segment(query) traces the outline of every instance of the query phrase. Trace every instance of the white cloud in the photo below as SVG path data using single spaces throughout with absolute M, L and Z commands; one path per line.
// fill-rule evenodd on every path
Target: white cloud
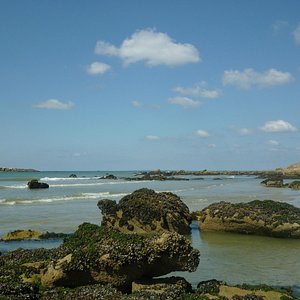
M 205 81 L 200 81 L 202 82 L 198 82 L 194 87 L 178 87 L 174 88 L 174 91 L 186 96 L 190 96 L 206 98 L 212 99 L 220 97 L 222 93 L 218 90 L 210 90 L 206 88 L 207 85 Z
M 196 134 L 197 136 L 202 138 L 209 137 L 210 136 L 208 132 L 204 130 L 200 129 L 199 128 L 196 132 Z
M 137 107 L 135 108 L 139 108 L 143 106 L 143 103 L 139 101 L 135 100 L 131 102 L 132 106 Z
M 262 73 L 257 72 L 250 68 L 241 71 L 235 70 L 228 70 L 224 71 L 222 80 L 224 85 L 231 85 L 236 86 L 242 89 L 248 89 L 254 86 L 263 87 L 268 87 L 282 85 L 289 83 L 293 81 L 293 77 L 290 73 L 286 72 L 279 71 L 273 68 L 266 71 Z
M 300 44 L 300 23 L 299 23 L 295 30 L 293 32 L 294 39 L 297 44 Z
M 278 33 L 286 27 L 287 27 L 289 23 L 286 21 L 280 20 L 278 20 L 272 24 L 272 28 L 275 35 L 276 34 Z
M 49 109 L 66 110 L 71 109 L 74 105 L 75 104 L 70 101 L 66 103 L 64 103 L 56 99 L 49 99 L 49 100 L 39 103 L 33 106 L 36 108 L 45 109 Z
M 265 125 L 260 128 L 262 131 L 269 132 L 292 132 L 297 130 L 297 128 L 292 125 L 288 122 L 283 120 L 278 120 L 276 121 L 269 121 L 264 124 Z
M 87 73 L 91 74 L 92 75 L 104 74 L 105 73 L 111 69 L 111 67 L 107 64 L 99 62 L 93 62 L 92 64 L 87 67 Z
M 276 140 L 269 140 L 268 139 L 267 144 L 273 146 L 278 146 L 280 143 Z
M 160 139 L 160 137 L 155 135 L 149 135 L 145 136 L 145 139 L 151 141 L 155 141 Z
M 96 45 L 95 52 L 96 54 L 103 55 L 116 56 L 122 59 L 123 63 L 127 65 L 141 61 L 145 61 L 148 66 L 155 66 L 160 65 L 175 66 L 190 63 L 196 63 L 201 61 L 198 51 L 195 46 L 186 43 L 184 44 L 175 42 L 165 33 L 157 32 L 153 29 L 146 29 L 144 30 L 136 31 L 131 37 L 124 40 L 119 48 L 111 44 L 104 41 L 98 41 Z
M 194 108 L 200 106 L 201 102 L 199 101 L 194 100 L 187 97 L 183 97 L 179 96 L 177 97 L 169 98 L 168 101 L 169 104 L 178 105 L 182 106 L 186 108 L 191 107 L 189 108 Z
M 208 147 L 211 148 L 216 148 L 217 147 L 216 144 L 208 144 Z
M 244 136 L 252 134 L 254 132 L 250 129 L 246 128 L 242 128 L 240 129 L 239 130 L 239 134 L 242 136 Z

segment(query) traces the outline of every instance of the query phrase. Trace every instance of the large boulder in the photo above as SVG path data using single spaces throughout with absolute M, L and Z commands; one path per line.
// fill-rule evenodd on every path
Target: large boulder
M 46 287 L 52 287 L 61 286 L 72 287 L 96 283 L 111 284 L 121 290 L 126 291 L 131 290 L 131 286 L 132 282 L 140 279 L 146 277 L 150 278 L 165 275 L 173 271 L 195 271 L 199 262 L 199 251 L 192 248 L 189 241 L 184 237 L 176 233 L 164 233 L 160 235 L 151 235 L 141 236 L 134 234 L 126 234 L 87 223 L 83 223 L 74 234 L 66 239 L 64 243 L 58 251 L 61 255 L 59 259 L 52 260 L 42 272 L 41 279 L 41 284 Z
M 122 198 L 118 204 L 114 201 L 105 199 L 98 202 L 98 206 L 103 214 L 103 218 L 102 225 L 109 228 L 113 228 L 125 233 L 134 233 L 167 232 L 165 231 L 177 232 L 181 234 L 188 234 L 190 231 L 190 224 L 192 219 L 188 208 L 177 195 L 169 192 L 165 192 L 157 193 L 151 189 L 143 188 L 132 193 Z
M 42 183 L 35 179 L 32 180 L 27 183 L 28 188 L 31 189 L 42 189 L 49 188 L 49 185 L 46 183 Z
M 201 231 L 223 231 L 240 233 L 264 235 L 278 237 L 300 238 L 300 209 L 286 203 L 269 200 L 259 201 L 261 200 L 255 200 L 248 203 L 239 203 L 235 204 L 224 202 L 215 203 L 194 214 L 199 221 Z

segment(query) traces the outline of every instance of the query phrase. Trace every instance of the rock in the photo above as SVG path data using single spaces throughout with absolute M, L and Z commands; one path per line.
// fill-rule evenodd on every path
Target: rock
M 73 173 L 69 175 L 69 178 L 77 178 L 77 175 Z
M 28 230 L 17 230 L 10 232 L 6 234 L 2 237 L 2 241 L 6 241 L 7 242 L 11 241 L 26 240 L 35 240 L 42 239 L 59 238 L 63 238 L 67 236 L 68 236 L 68 234 L 62 233 L 49 232 L 45 232 L 35 231 L 30 229 Z
M 261 184 L 266 186 L 269 187 L 276 187 L 281 188 L 286 186 L 285 184 L 284 186 L 283 179 L 281 178 L 269 178 L 267 179 L 262 181 Z
M 148 279 L 143 279 L 136 281 L 132 283 L 132 293 L 136 296 L 147 297 L 151 300 L 154 295 L 160 296 L 160 299 L 177 299 L 184 294 L 192 292 L 192 288 L 191 284 L 187 282 L 184 278 L 180 277 L 168 277 L 170 278 Z
M 288 186 L 289 188 L 294 189 L 300 189 L 300 181 L 295 181 L 291 182 Z
M 27 183 L 28 188 L 31 189 L 42 189 L 49 188 L 49 185 L 46 183 L 42 183 L 35 179 L 32 180 Z
M 42 236 L 42 232 L 38 231 L 34 231 L 29 229 L 30 230 L 16 230 L 8 233 L 3 236 L 2 239 L 4 241 L 12 241 L 23 240 L 38 239 Z
M 199 283 L 195 292 L 196 297 L 192 299 L 220 299 L 243 300 L 261 300 L 265 299 L 274 300 L 280 300 L 284 299 L 289 300 L 295 299 L 288 290 L 278 289 L 265 285 L 260 285 L 256 286 L 252 285 L 230 286 L 224 282 L 213 279 L 213 280 L 204 281 Z
M 143 277 L 155 277 L 165 275 L 173 271 L 195 271 L 199 262 L 199 251 L 192 248 L 189 241 L 182 236 L 176 233 L 164 233 L 161 235 L 153 235 L 141 236 L 134 234 L 126 234 L 88 223 L 83 223 L 73 236 L 68 237 L 60 248 L 61 258 L 51 261 L 41 274 L 41 282 L 44 287 L 54 287 L 58 286 L 73 287 L 82 285 L 100 283 L 105 284 L 109 283 L 123 291 L 130 291 L 132 282 L 140 279 Z
M 255 200 L 248 203 L 239 203 L 235 204 L 224 202 L 214 203 L 201 211 L 193 215 L 197 215 L 200 224 L 200 230 L 205 231 L 223 231 L 250 234 L 266 235 L 269 236 L 277 237 L 300 238 L 300 208 L 297 208 L 287 203 L 268 200 L 261 201 L 259 200 Z
M 99 179 L 117 180 L 117 177 L 115 175 L 111 174 L 104 176 Z
M 117 205 L 116 201 L 108 200 L 99 200 L 98 205 L 103 215 L 102 225 L 109 228 L 113 228 L 125 233 L 144 233 L 172 231 L 182 234 L 188 234 L 190 231 L 190 224 L 192 219 L 188 208 L 177 195 L 169 192 L 156 193 L 155 191 L 149 189 L 143 188 L 132 193 L 122 198 Z

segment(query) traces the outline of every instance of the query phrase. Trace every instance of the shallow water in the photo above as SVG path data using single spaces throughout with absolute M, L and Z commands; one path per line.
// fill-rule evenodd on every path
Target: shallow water
M 178 181 L 145 181 L 105 180 L 99 178 L 109 172 L 70 172 L 8 173 L 0 173 L 0 235 L 12 230 L 21 229 L 28 229 L 69 233 L 74 231 L 80 223 L 87 222 L 100 224 L 102 218 L 97 205 L 98 200 L 105 198 L 112 199 L 117 201 L 127 194 L 137 189 L 145 187 L 160 191 L 170 191 L 179 195 L 192 211 L 201 209 L 214 202 L 222 201 L 237 202 L 245 202 L 257 199 L 269 199 L 287 202 L 300 208 L 300 191 L 285 189 L 267 188 L 260 185 L 260 179 L 247 176 L 237 176 L 233 178 L 228 176 L 219 176 L 223 180 L 215 180 L 215 176 L 207 176 L 202 180 Z M 300 240 L 291 240 L 254 236 L 219 233 L 200 233 L 194 223 L 191 237 L 193 245 L 201 251 L 201 262 L 196 272 L 180 274 L 188 279 L 194 285 L 200 281 L 214 278 L 225 281 L 231 284 L 251 283 L 256 284 L 263 283 L 275 286 L 293 286 L 300 294 Z M 21 247 L 27 248 L 42 247 L 56 247 L 58 242 L 20 242 L 6 243 L 0 242 L 0 251 L 3 252 Z M 36 178 L 49 184 L 50 188 L 46 190 L 29 190 L 25 187 L 28 180 Z M 119 178 L 134 176 L 134 171 L 122 172 L 110 172 Z M 71 173 L 77 174 L 78 178 L 68 178 Z M 194 179 L 194 175 L 189 178 Z

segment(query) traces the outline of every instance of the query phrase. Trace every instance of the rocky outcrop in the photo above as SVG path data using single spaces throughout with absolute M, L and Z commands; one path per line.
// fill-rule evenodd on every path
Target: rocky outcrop
M 264 235 L 276 237 L 300 238 L 300 209 L 286 203 L 269 200 L 260 201 L 259 199 L 248 203 L 239 203 L 235 204 L 224 202 L 215 203 L 195 214 L 200 224 L 200 229 L 203 231 L 223 231 L 250 234 Z
M 131 194 L 124 197 L 120 200 L 118 204 L 114 201 L 105 199 L 98 202 L 98 206 L 103 214 L 103 218 L 102 225 L 108 228 L 113 228 L 126 233 L 139 233 L 162 232 L 170 231 L 182 234 L 188 234 L 190 231 L 190 224 L 192 219 L 188 208 L 177 195 L 169 192 L 156 193 L 155 191 L 146 188 L 135 191 Z
M 165 275 L 173 271 L 195 271 L 199 262 L 199 251 L 192 248 L 189 242 L 182 236 L 176 233 L 164 233 L 161 235 L 150 236 L 128 235 L 84 222 L 72 236 L 66 239 L 60 250 L 63 255 L 58 259 L 51 262 L 41 273 L 41 282 L 44 287 L 67 286 L 71 287 L 95 283 L 108 283 L 122 290 L 130 290 L 133 281 L 146 277 L 150 278 Z
M 170 278 L 148 279 L 143 279 L 132 283 L 132 293 L 141 298 L 148 297 L 147 299 L 153 299 L 153 297 L 157 296 L 161 299 L 177 299 L 184 296 L 186 294 L 192 292 L 192 288 L 191 284 L 187 282 L 184 278 L 180 277 L 168 277 Z
M 294 189 L 298 189 L 296 190 L 300 189 L 300 181 L 294 181 L 289 184 L 288 185 L 289 188 Z
M 266 179 L 261 182 L 261 184 L 267 187 L 275 187 L 280 188 L 288 186 L 283 183 L 283 179 L 281 178 L 268 178 L 270 179 Z
M 51 238 L 63 238 L 69 235 L 68 234 L 51 232 L 42 232 L 29 229 L 30 230 L 16 230 L 8 233 L 3 236 L 0 240 L 8 242 L 11 241 L 30 240 L 50 239 Z
M 77 175 L 74 173 L 73 173 L 69 175 L 69 178 L 77 178 Z
M 117 180 L 118 179 L 115 175 L 111 174 L 107 174 L 109 175 L 102 176 L 102 177 L 98 179 L 104 179 L 113 180 Z
M 248 285 L 232 286 L 228 285 L 224 282 L 213 279 L 214 280 L 203 281 L 198 284 L 195 293 L 195 299 L 220 299 L 243 300 L 288 300 L 297 299 L 292 296 L 290 291 L 282 289 L 275 288 L 265 285 Z
M 27 183 L 28 188 L 31 189 L 44 189 L 49 188 L 49 184 L 45 183 L 42 183 L 35 179 L 32 180 Z
M 38 170 L 32 169 L 15 168 L 5 168 L 1 167 L 0 170 L 0 172 L 39 172 Z

